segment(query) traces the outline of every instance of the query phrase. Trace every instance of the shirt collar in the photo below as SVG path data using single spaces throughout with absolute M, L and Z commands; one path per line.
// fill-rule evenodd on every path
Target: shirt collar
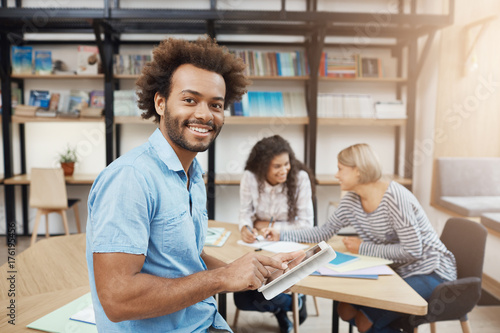
M 171 170 L 177 172 L 183 172 L 184 170 L 180 161 L 178 157 L 168 141 L 164 137 L 159 128 L 157 128 L 149 138 L 149 142 L 153 148 L 156 152 L 162 162 Z M 201 179 L 203 174 L 203 170 L 197 159 L 195 158 L 188 171 L 189 176 L 192 182 L 196 182 Z
M 278 192 L 283 192 L 284 190 L 284 183 L 281 183 L 273 186 L 266 181 L 264 181 L 264 189 L 263 189 L 265 193 Z

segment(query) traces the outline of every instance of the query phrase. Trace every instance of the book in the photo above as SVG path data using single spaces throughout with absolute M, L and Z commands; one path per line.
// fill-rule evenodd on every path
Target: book
M 100 90 L 94 90 L 90 92 L 89 97 L 89 106 L 93 108 L 101 108 L 101 109 L 105 107 L 105 104 L 104 91 Z
M 339 267 L 339 266 L 347 264 L 355 261 L 360 259 L 359 257 L 345 253 L 337 252 L 336 251 L 337 255 L 334 259 L 329 262 L 329 264 L 335 267 Z
M 13 74 L 32 74 L 32 60 L 33 48 L 30 46 L 12 46 L 12 70 Z
M 35 116 L 38 117 L 56 117 L 57 115 L 57 111 L 55 110 L 51 110 L 43 108 L 38 108 L 35 113 Z
M 68 332 L 68 331 L 84 333 L 97 333 L 97 327 L 91 324 L 92 318 L 90 311 L 85 312 L 90 316 L 81 316 L 86 313 L 79 313 L 92 305 L 92 301 L 90 292 L 72 301 L 27 325 L 28 328 L 48 332 Z M 79 319 L 85 318 L 88 321 L 72 319 L 75 315 Z
M 82 108 L 80 111 L 80 116 L 84 118 L 99 118 L 103 116 L 103 108 L 93 107 L 88 107 L 86 108 Z
M 14 115 L 19 116 L 34 117 L 36 112 L 40 107 L 39 106 L 35 106 L 19 104 L 14 109 Z
M 52 60 L 51 51 L 35 51 L 35 74 L 42 75 L 46 75 L 51 74 L 52 70 Z
M 69 117 L 74 118 L 79 117 L 80 109 L 88 107 L 89 94 L 87 92 L 80 90 L 72 89 L 70 92 L 68 110 L 63 110 L 59 112 L 59 116 L 64 117 Z
M 61 93 L 52 93 L 50 96 L 49 105 L 48 109 L 52 111 L 52 110 L 56 111 L 58 110 Z
M 88 46 L 80 45 L 78 46 L 77 61 L 77 74 L 98 74 L 99 60 L 99 52 L 98 47 L 94 46 Z
M 43 90 L 31 90 L 30 93 L 29 103 L 28 104 L 32 106 L 36 106 L 44 108 L 48 108 L 49 106 L 50 99 L 50 95 L 49 91 Z
M 224 229 L 226 228 L 213 227 L 209 227 L 207 231 L 207 235 L 206 237 L 204 246 L 214 246 L 219 247 L 223 245 L 229 237 L 231 233 L 231 231 Z
M 142 111 L 138 108 L 137 103 L 137 96 L 135 90 L 115 90 L 114 95 L 113 108 L 115 116 L 136 116 L 140 115 Z

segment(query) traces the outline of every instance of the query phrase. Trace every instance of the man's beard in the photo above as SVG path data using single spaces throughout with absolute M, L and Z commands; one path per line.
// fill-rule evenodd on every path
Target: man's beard
M 181 125 L 179 120 L 171 117 L 169 112 L 165 109 L 165 125 L 167 132 L 167 134 L 173 143 L 182 148 L 189 151 L 194 152 L 202 152 L 206 151 L 212 142 L 213 142 L 220 132 L 222 126 L 216 126 L 212 120 L 205 124 L 200 121 L 195 120 L 191 121 L 185 120 L 182 125 Z M 209 143 L 200 142 L 197 144 L 192 144 L 186 140 L 182 133 L 184 130 L 188 130 L 187 127 L 190 123 L 191 125 L 200 124 L 210 126 L 214 134 L 212 138 Z

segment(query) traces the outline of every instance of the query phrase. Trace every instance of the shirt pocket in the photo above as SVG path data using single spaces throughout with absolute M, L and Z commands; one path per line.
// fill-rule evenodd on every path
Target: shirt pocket
M 179 256 L 184 257 L 194 250 L 196 251 L 196 235 L 190 214 L 186 211 L 182 211 L 165 217 L 165 222 L 163 228 L 163 242 L 162 250 L 170 256 Z

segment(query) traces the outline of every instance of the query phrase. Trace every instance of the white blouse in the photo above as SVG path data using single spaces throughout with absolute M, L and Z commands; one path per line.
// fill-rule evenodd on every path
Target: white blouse
M 263 192 L 259 193 L 258 182 L 256 177 L 251 171 L 245 170 L 240 185 L 240 200 L 239 229 L 246 225 L 253 228 L 253 222 L 259 220 L 270 221 L 272 216 L 274 220 L 273 228 L 280 230 L 295 230 L 305 228 L 313 227 L 314 221 L 314 217 L 311 185 L 307 172 L 302 170 L 298 172 L 297 197 L 297 213 L 294 221 L 288 221 L 288 214 L 287 191 L 285 184 L 280 184 L 273 186 L 266 181 L 264 184 Z

